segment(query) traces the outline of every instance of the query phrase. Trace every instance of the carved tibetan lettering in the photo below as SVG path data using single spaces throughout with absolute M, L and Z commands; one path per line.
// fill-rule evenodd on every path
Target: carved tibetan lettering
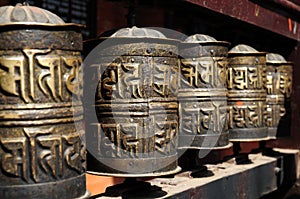
M 260 127 L 262 125 L 261 122 L 260 116 L 262 115 L 261 110 L 259 106 L 248 106 L 248 110 L 247 108 L 248 113 L 249 125 L 251 125 L 253 127 Z
M 143 90 L 143 86 L 142 65 L 138 63 L 122 63 L 121 66 L 122 71 L 122 75 L 120 75 L 120 79 L 123 81 L 119 81 L 119 88 L 120 96 L 123 98 L 133 97 L 134 98 L 142 98 L 146 97 L 145 94 L 145 90 Z M 149 74 L 144 74 L 147 75 L 151 75 Z M 148 68 L 149 66 L 145 67 Z
M 229 113 L 230 117 L 230 123 L 229 121 L 230 128 L 234 128 L 232 127 L 235 126 L 239 128 L 262 127 L 262 120 L 260 116 L 261 112 L 262 112 L 259 106 L 255 105 L 251 106 L 236 106 L 230 107 Z
M 122 142 L 121 137 L 120 126 L 116 124 L 102 124 L 101 127 L 100 136 L 101 139 L 99 143 L 100 145 L 99 147 L 101 151 L 103 150 L 104 155 L 110 157 L 122 157 L 123 155 L 123 151 L 121 147 Z M 102 135 L 102 130 L 104 134 L 102 137 Z
M 273 75 L 272 74 L 268 74 L 267 76 L 266 83 L 266 88 L 267 94 L 274 94 L 273 79 Z
M 201 81 L 205 84 L 215 87 L 216 85 L 214 84 L 215 78 L 215 66 L 213 62 L 207 61 L 200 61 L 199 64 L 200 71 L 200 75 Z
M 269 127 L 273 127 L 273 114 L 274 116 L 272 108 L 270 105 L 267 105 L 266 114 L 265 121 L 266 119 L 266 125 Z
M 199 68 L 197 67 L 198 65 L 198 61 L 194 61 L 182 60 L 181 68 L 181 72 L 185 80 L 188 81 L 189 85 L 193 86 L 198 87 L 200 86 L 199 75 Z
M 80 96 L 82 95 L 80 85 L 81 87 L 82 81 L 82 80 L 80 76 L 79 77 L 80 72 L 80 68 L 82 61 L 80 57 L 78 56 L 65 56 L 67 57 L 62 57 L 66 67 L 70 69 L 70 73 L 67 74 L 66 81 L 66 86 L 69 92 L 70 91 L 72 93 L 77 95 Z
M 233 106 L 231 110 L 232 115 L 232 119 L 235 123 L 237 127 L 242 128 L 246 127 L 246 128 L 248 127 L 247 118 L 247 114 L 248 112 L 246 111 L 246 107 L 239 107 Z
M 116 87 L 118 75 L 117 69 L 118 71 L 118 65 L 120 64 L 115 63 L 111 63 L 106 69 L 102 75 L 101 76 L 101 81 L 102 95 L 105 99 L 109 99 L 115 96 Z
M 138 157 L 138 153 L 142 153 L 143 151 L 139 149 L 140 140 L 138 138 L 138 124 L 102 124 L 101 126 L 104 134 L 106 135 L 104 136 L 101 135 L 101 131 L 97 131 L 100 133 L 101 139 L 99 142 L 100 145 L 99 148 L 102 152 L 103 149 L 103 155 L 111 157 Z
M 157 151 L 164 154 L 168 154 L 172 152 L 172 149 L 176 148 L 177 142 L 176 144 L 177 130 L 177 122 L 175 121 L 164 121 L 156 120 L 158 121 L 154 121 L 155 127 L 155 147 L 156 151 Z
M 20 177 L 26 181 L 28 181 L 28 171 L 27 173 L 29 161 L 28 160 L 28 145 L 26 141 L 26 138 L 22 137 L 17 137 L 15 138 L 2 138 L 0 139 L 3 150 L 1 166 L 3 171 L 8 174 L 18 177 Z
M 29 77 L 25 77 L 29 79 L 29 85 L 28 87 L 29 91 L 29 95 L 30 95 L 32 100 L 34 101 L 35 99 L 35 64 L 35 59 L 36 55 L 45 54 L 51 51 L 50 49 L 45 50 L 29 49 L 24 49 L 23 51 L 26 56 L 28 60 L 29 71 L 28 72 Z M 27 100 L 26 102 L 28 102 Z
M 52 96 L 55 101 L 63 100 L 62 99 L 63 94 L 62 91 L 62 73 L 61 69 L 62 65 L 60 57 L 55 55 L 48 55 L 46 56 L 37 56 L 37 60 L 43 70 L 41 74 L 38 77 L 38 83 L 39 87 L 43 93 L 47 96 Z
M 227 73 L 227 88 L 229 89 L 233 89 L 234 88 L 233 85 L 233 68 L 228 68 Z
M 280 109 L 279 113 L 280 111 L 280 117 L 282 117 L 286 114 L 286 110 L 283 105 L 282 107 L 281 105 Z
M 81 89 L 79 87 L 82 82 L 79 76 L 80 71 L 81 60 L 80 56 L 70 56 L 62 57 L 58 55 L 47 54 L 52 50 L 49 49 L 45 50 L 25 49 L 23 51 L 24 56 L 20 55 L 16 56 L 4 56 L 0 57 L 0 90 L 10 95 L 18 96 L 26 103 L 37 101 L 38 93 L 37 87 L 46 97 L 51 96 L 56 101 L 63 101 L 63 96 L 64 82 L 66 87 L 71 93 L 80 94 Z M 66 80 L 64 81 L 63 71 L 62 66 L 64 65 L 71 70 L 69 75 L 69 73 L 65 75 Z
M 201 121 L 202 127 L 206 130 L 211 130 L 212 132 L 219 133 L 222 131 L 223 125 L 224 120 L 226 120 L 226 114 L 227 108 L 224 106 L 222 106 L 222 103 L 218 102 L 212 102 L 212 106 L 208 108 L 202 108 L 201 110 L 201 114 L 203 119 Z
M 140 143 L 142 140 L 143 139 L 139 139 L 138 135 L 140 135 L 137 133 L 142 133 L 138 131 L 138 124 L 121 124 L 119 125 L 120 130 L 122 133 L 121 140 L 122 138 L 122 145 L 130 157 L 138 157 L 140 152 L 141 154 L 143 151 L 138 147 L 140 147 Z
M 169 92 L 170 76 L 171 75 L 170 66 L 168 65 L 159 64 L 155 64 L 154 71 L 154 91 L 162 96 L 168 96 Z
M 31 158 L 30 159 L 31 171 L 33 178 L 33 179 L 35 182 L 39 182 L 38 173 L 39 172 L 38 167 L 38 163 L 39 159 L 37 151 L 38 143 L 37 137 L 40 135 L 50 135 L 53 130 L 53 128 L 44 129 L 38 128 L 24 128 L 24 132 L 27 138 L 29 139 L 30 149 Z
M 79 173 L 81 173 L 82 169 L 82 164 L 81 145 L 81 141 L 78 133 L 72 133 L 74 134 L 65 135 L 63 136 L 67 144 L 67 147 L 65 151 L 64 150 L 64 155 L 67 165 L 71 168 L 75 170 Z
M 223 59 L 220 60 L 216 62 L 218 73 L 218 77 L 216 78 L 220 81 L 216 83 L 216 87 L 220 87 L 221 85 L 221 87 L 225 86 L 226 80 L 226 76 L 227 64 L 228 62 L 223 60 Z
M 56 179 L 57 179 L 62 176 L 63 163 L 62 162 L 62 139 L 60 135 L 48 135 L 46 136 L 41 136 L 36 138 L 36 139 L 39 144 L 43 149 L 40 153 L 38 159 L 39 164 L 45 173 L 51 173 L 52 176 Z
M 221 132 L 223 127 L 223 123 L 225 122 L 227 115 L 227 107 L 222 105 L 223 103 L 218 102 L 214 102 L 210 105 L 207 104 L 207 107 L 195 108 L 183 108 L 182 111 L 181 117 L 180 117 L 182 121 L 181 123 L 183 132 L 190 134 L 197 134 L 206 133 L 208 129 L 209 130 L 216 133 L 220 133 Z
M 243 67 L 241 68 L 237 68 L 233 69 L 234 73 L 234 78 L 233 78 L 235 86 L 238 89 L 247 89 L 248 87 L 248 72 L 247 67 Z
M 259 75 L 259 69 L 257 68 L 248 68 L 249 76 L 249 86 L 251 85 L 252 88 L 257 89 L 261 88 L 261 81 L 262 80 L 258 79 L 262 77 Z
M 292 92 L 292 80 L 288 75 L 284 74 L 280 74 L 279 79 L 279 88 L 282 94 L 284 94 L 288 97 L 290 97 Z
M 181 120 L 180 125 L 181 123 L 181 131 L 187 134 L 200 134 L 201 132 L 201 126 L 200 109 L 198 108 L 187 108 L 183 107 L 180 112 L 181 114 L 180 116 Z
M 0 60 L 0 89 L 5 92 L 16 96 L 21 96 L 26 102 L 29 101 L 29 100 L 25 94 L 26 84 L 26 80 L 27 82 L 25 75 L 24 62 L 25 58 L 22 56 L 14 56 L 10 57 L 1 57 Z

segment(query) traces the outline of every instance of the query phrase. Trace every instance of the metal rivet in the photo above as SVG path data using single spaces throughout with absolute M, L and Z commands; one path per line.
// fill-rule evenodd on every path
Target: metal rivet
M 151 48 L 147 48 L 146 52 L 149 54 L 153 51 L 152 50 Z

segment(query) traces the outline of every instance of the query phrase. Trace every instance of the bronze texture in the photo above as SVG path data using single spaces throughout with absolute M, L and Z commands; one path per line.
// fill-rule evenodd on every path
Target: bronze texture
M 230 146 L 228 139 L 228 117 L 226 79 L 228 42 L 217 41 L 213 38 L 206 35 L 197 34 L 189 37 L 180 45 L 180 54 L 181 58 L 180 67 L 180 82 L 178 98 L 179 100 L 179 119 L 180 123 L 179 148 L 198 149 L 212 149 L 225 148 Z
M 0 24 L 0 147 L 0 198 L 77 198 L 87 196 L 85 181 L 85 146 L 80 137 L 85 135 L 83 131 L 77 129 L 75 125 L 82 125 L 83 117 L 83 109 L 80 99 L 82 94 L 81 51 L 81 26 L 67 24 L 65 27 L 61 19 L 45 10 L 30 6 L 17 4 L 17 6 L 6 6 L 0 8 L 1 17 Z
M 290 114 L 290 98 L 292 90 L 292 63 L 285 60 L 281 55 L 272 53 L 267 53 L 267 80 L 266 84 L 267 96 L 266 113 L 267 111 L 266 119 L 266 123 L 268 127 L 268 133 L 270 138 L 275 139 L 275 138 L 289 136 L 289 133 L 285 127 L 288 126 Z
M 256 50 L 251 47 L 244 45 L 238 45 L 229 51 L 228 56 L 227 86 L 228 90 L 229 121 L 230 141 L 255 141 L 266 140 L 268 135 L 265 121 L 266 89 L 265 91 L 266 75 L 266 53 L 256 51 Z
M 93 81 L 97 81 L 96 99 L 95 104 L 98 121 L 88 124 L 89 134 L 97 141 L 93 143 L 89 143 L 89 147 L 98 149 L 88 157 L 88 171 L 94 173 L 105 175 L 132 177 L 137 176 L 154 176 L 171 174 L 178 171 L 177 162 L 178 127 L 178 104 L 177 100 L 178 80 L 178 60 L 177 56 L 178 52 L 177 41 L 167 39 L 160 32 L 148 29 L 134 27 L 119 30 L 111 37 L 104 41 L 112 44 L 105 47 L 103 51 L 97 52 L 99 60 L 87 68 L 89 74 L 97 74 Z M 86 82 L 90 81 L 90 79 L 85 79 Z

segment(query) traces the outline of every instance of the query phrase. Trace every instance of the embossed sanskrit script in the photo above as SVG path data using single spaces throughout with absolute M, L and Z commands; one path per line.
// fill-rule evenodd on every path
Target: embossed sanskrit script
M 0 92 L 1 92 L 7 95 L 18 96 L 26 103 L 37 101 L 41 92 L 46 97 L 51 97 L 55 102 L 65 101 L 64 97 L 66 93 L 63 91 L 65 90 L 72 94 L 81 94 L 78 89 L 82 81 L 79 76 L 80 65 L 82 61 L 80 55 L 81 54 L 60 55 L 57 53 L 53 54 L 50 50 L 46 50 L 26 49 L 17 55 L 11 56 L 6 55 L 4 56 L 0 56 Z

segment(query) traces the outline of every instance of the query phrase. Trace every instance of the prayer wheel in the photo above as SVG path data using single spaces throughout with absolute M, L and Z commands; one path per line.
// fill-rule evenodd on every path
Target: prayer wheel
M 245 45 L 237 45 L 229 51 L 228 56 L 227 86 L 228 90 L 229 121 L 229 129 L 230 133 L 229 135 L 230 141 L 259 141 L 268 139 L 268 134 L 267 127 L 265 123 L 265 118 L 266 92 L 265 88 L 266 76 L 266 53 L 260 52 L 249 46 Z
M 178 45 L 179 41 L 166 38 L 161 32 L 151 29 L 134 27 L 121 29 L 98 45 L 85 59 L 87 63 L 85 83 L 86 88 L 97 83 L 96 87 L 86 90 L 94 90 L 94 104 L 97 117 L 97 121 L 87 119 L 87 138 L 89 155 L 88 160 L 88 172 L 104 175 L 130 177 L 153 176 L 167 175 L 181 170 L 177 165 L 178 123 L 178 103 L 177 99 L 178 81 Z M 86 108 L 91 109 L 93 104 Z
M 268 137 L 274 139 L 280 137 L 285 137 L 289 135 L 288 129 L 290 128 L 290 98 L 292 90 L 292 69 L 293 63 L 285 60 L 281 55 L 272 53 L 267 53 L 267 80 L 266 84 L 267 94 L 267 99 L 266 110 L 267 114 L 266 118 L 266 122 L 268 129 Z
M 200 34 L 195 34 L 187 38 L 180 46 L 180 54 L 181 58 L 180 69 L 180 83 L 178 96 L 179 104 L 179 125 L 180 123 L 179 146 L 180 149 L 217 149 L 226 148 L 230 146 L 228 138 L 228 116 L 226 79 L 227 57 L 229 42 L 219 41 L 209 36 Z
M 84 131 L 76 126 L 82 126 L 83 110 L 80 98 L 82 94 L 81 62 L 82 38 L 81 33 L 82 25 L 64 23 L 59 17 L 43 9 L 23 4 L 18 4 L 14 6 L 5 6 L 0 8 L 0 131 L 0 198 L 45 198 L 82 198 L 87 197 L 85 174 L 85 145 L 80 138 L 84 136 Z

